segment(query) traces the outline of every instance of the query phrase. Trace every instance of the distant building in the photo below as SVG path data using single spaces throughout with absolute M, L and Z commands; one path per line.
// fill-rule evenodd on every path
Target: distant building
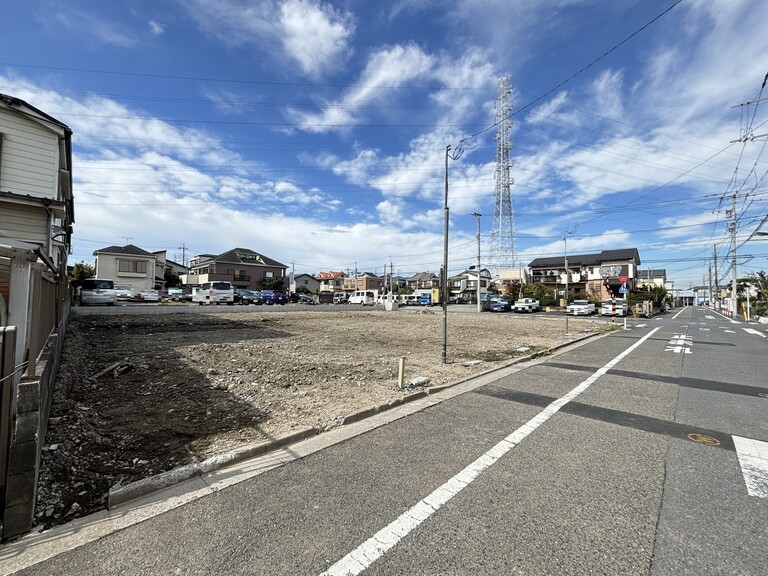
M 602 300 L 610 297 L 613 291 L 618 291 L 621 285 L 621 277 L 626 275 L 628 291 L 634 289 L 637 284 L 637 266 L 641 263 L 637 248 L 607 250 L 594 254 L 567 254 L 568 270 L 568 291 L 571 298 L 581 297 Z M 562 295 L 564 293 L 566 276 L 565 263 L 566 255 L 554 257 L 538 258 L 529 263 L 530 283 L 541 283 Z
M 319 282 L 319 292 L 334 292 L 343 290 L 344 280 L 348 276 L 343 272 L 337 272 L 332 271 L 328 272 L 319 272 L 314 278 Z
M 193 286 L 198 286 L 204 283 L 214 281 L 230 281 L 234 287 L 255 290 L 265 290 L 264 280 L 274 278 L 282 278 L 285 284 L 285 273 L 288 266 L 252 250 L 244 248 L 236 248 L 222 254 L 214 256 L 208 254 L 198 255 L 190 260 L 190 273 L 181 277 L 182 283 Z M 284 285 L 285 290 L 289 287 Z
M 637 269 L 637 286 L 651 286 L 666 287 L 667 283 L 666 269 L 653 269 L 643 270 Z

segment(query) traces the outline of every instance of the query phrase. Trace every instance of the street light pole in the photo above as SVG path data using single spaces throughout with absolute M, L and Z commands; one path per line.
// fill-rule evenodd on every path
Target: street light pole
M 462 155 L 463 149 L 460 141 L 457 148 L 452 155 L 450 153 L 451 149 L 451 145 L 446 146 L 445 155 L 445 182 L 444 205 L 444 248 L 441 292 L 442 292 L 443 323 L 442 350 L 441 358 L 443 364 L 447 364 L 447 309 L 449 297 L 448 276 L 448 243 L 449 221 L 448 192 L 448 162 L 449 158 L 455 161 Z
M 477 311 L 479 314 L 482 310 L 481 303 L 481 274 L 480 270 L 481 264 L 481 246 L 480 242 L 481 238 L 481 233 L 480 220 L 481 214 L 477 213 L 471 214 L 476 217 L 477 223 L 477 291 Z

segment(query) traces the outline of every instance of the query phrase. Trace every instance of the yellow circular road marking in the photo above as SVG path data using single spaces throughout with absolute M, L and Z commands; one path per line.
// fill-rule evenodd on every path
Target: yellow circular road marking
M 692 433 L 687 435 L 688 439 L 698 443 L 715 446 L 719 446 L 721 444 L 719 440 L 713 437 L 702 434 Z

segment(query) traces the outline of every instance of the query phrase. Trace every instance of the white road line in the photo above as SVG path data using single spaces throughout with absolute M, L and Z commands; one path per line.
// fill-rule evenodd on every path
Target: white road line
M 764 338 L 766 338 L 765 334 L 757 330 L 750 328 L 743 328 L 744 331 L 751 334 L 760 336 Z
M 541 412 L 498 443 L 492 448 L 411 508 L 327 569 L 319 576 L 353 576 L 359 574 L 381 557 L 473 481 L 485 470 L 492 465 L 566 405 L 587 389 L 602 376 L 659 330 L 658 326 L 609 362 L 576 387 L 560 398 L 552 402 Z
M 672 320 L 676 320 L 680 314 L 681 314 L 688 308 L 686 307 L 685 307 L 679 311 L 675 316 L 673 316 Z
M 749 495 L 761 498 L 768 498 L 768 442 L 760 441 L 733 435 L 733 439 L 742 472 Z

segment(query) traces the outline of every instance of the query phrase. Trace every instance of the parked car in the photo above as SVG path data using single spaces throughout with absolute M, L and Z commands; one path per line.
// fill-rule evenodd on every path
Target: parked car
M 264 300 L 259 293 L 251 290 L 245 289 L 234 289 L 234 303 L 242 305 L 259 304 L 263 304 Z
M 305 304 L 313 305 L 317 303 L 312 297 L 306 294 L 300 293 L 298 295 L 298 303 Z
M 114 281 L 107 279 L 90 278 L 84 280 L 80 293 L 80 305 L 92 305 L 103 304 L 111 306 L 115 304 L 117 300 L 117 296 L 114 287 Z
M 348 297 L 347 293 L 341 291 L 339 292 L 335 292 L 333 295 L 333 304 L 346 304 L 348 301 Z
M 355 304 L 370 305 L 372 306 L 376 304 L 376 292 L 369 290 L 363 290 L 361 291 L 356 291 L 350 295 L 348 300 L 349 304 Z
M 539 301 L 529 298 L 525 298 L 515 301 L 515 302 L 512 308 L 513 312 L 531 312 L 538 311 L 540 307 Z
M 602 308 L 601 312 L 603 316 L 611 316 L 615 314 L 617 316 L 626 316 L 628 312 L 629 308 L 627 300 L 621 299 L 615 299 L 615 310 L 614 307 L 614 301 L 609 299 L 603 302 Z
M 171 287 L 173 288 L 168 288 L 167 293 L 168 297 L 173 301 L 178 301 L 191 300 L 191 293 L 185 292 L 183 288 L 177 287 Z
M 490 312 L 511 312 L 512 306 L 510 302 L 504 299 L 500 299 L 495 301 L 490 304 Z
M 134 291 L 131 285 L 114 285 L 114 288 L 117 300 L 130 300 L 134 298 Z
M 209 304 L 218 304 L 223 303 L 229 305 L 234 304 L 234 290 L 230 282 L 226 281 L 214 281 L 212 282 L 207 282 L 198 287 L 193 288 L 192 301 L 196 302 L 200 305 Z
M 288 301 L 288 297 L 282 292 L 270 290 L 265 290 L 260 293 L 264 299 L 264 303 L 268 305 L 275 305 L 273 304 L 285 305 Z
M 147 290 L 143 290 L 140 294 L 140 300 L 148 302 L 159 302 L 160 296 L 158 290 L 151 289 Z
M 566 311 L 567 314 L 576 316 L 581 315 L 590 315 L 596 313 L 595 305 L 587 300 L 574 300 L 571 304 L 567 306 Z

